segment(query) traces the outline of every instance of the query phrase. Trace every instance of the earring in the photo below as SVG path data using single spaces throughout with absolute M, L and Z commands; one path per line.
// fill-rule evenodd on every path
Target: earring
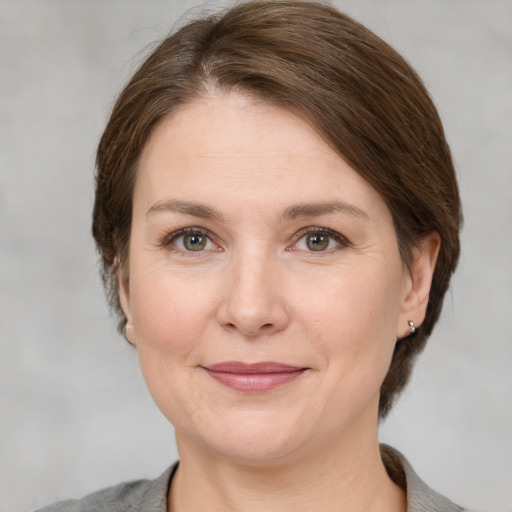
M 410 335 L 411 335 L 415 334 L 416 330 L 416 328 L 415 323 L 411 320 L 409 320 L 408 323 L 409 328 L 408 331 Z
M 123 335 L 125 339 L 129 344 L 133 345 L 132 341 L 130 341 L 127 335 L 128 331 L 131 327 L 132 326 L 128 323 L 125 324 L 123 331 Z

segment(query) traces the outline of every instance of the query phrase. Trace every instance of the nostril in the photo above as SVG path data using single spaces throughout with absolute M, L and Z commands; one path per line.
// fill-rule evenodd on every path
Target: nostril
M 226 329 L 231 331 L 235 331 L 239 330 L 250 336 L 253 336 L 263 332 L 270 331 L 274 328 L 274 323 L 266 323 L 254 329 L 243 328 L 239 327 L 236 323 L 229 322 L 224 324 Z

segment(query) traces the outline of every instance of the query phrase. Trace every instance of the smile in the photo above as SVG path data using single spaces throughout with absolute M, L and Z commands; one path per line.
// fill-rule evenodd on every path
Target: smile
M 203 367 L 206 372 L 213 378 L 222 384 L 237 391 L 250 392 L 261 392 L 268 391 L 284 384 L 292 381 L 304 374 L 308 368 L 299 367 L 273 362 L 264 362 L 253 364 L 246 364 L 241 362 L 231 361 L 213 365 L 208 367 Z

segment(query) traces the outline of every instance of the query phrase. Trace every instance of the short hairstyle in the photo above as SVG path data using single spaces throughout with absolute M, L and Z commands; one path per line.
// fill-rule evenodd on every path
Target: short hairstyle
M 127 322 L 120 305 L 116 261 L 127 262 L 131 225 L 133 188 L 141 154 L 155 125 L 178 108 L 215 91 L 241 91 L 300 114 L 346 162 L 376 189 L 391 211 L 402 262 L 411 266 L 413 250 L 427 233 L 438 232 L 441 240 L 425 321 L 414 336 L 397 341 L 389 370 L 381 388 L 379 411 L 381 419 L 387 415 L 395 398 L 408 381 L 415 357 L 423 348 L 440 314 L 444 296 L 459 256 L 459 229 L 462 220 L 459 195 L 452 158 L 438 113 L 422 81 L 406 61 L 386 43 L 359 23 L 330 6 L 314 2 L 281 0 L 269 1 L 245 2 L 218 14 L 190 21 L 161 42 L 135 73 L 117 99 L 97 150 L 96 186 L 92 230 L 101 257 L 102 275 L 111 306 L 119 316 L 119 327 L 122 331 Z

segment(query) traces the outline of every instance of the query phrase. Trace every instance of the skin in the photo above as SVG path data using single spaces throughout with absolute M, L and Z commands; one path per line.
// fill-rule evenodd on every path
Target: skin
M 175 428 L 180 464 L 169 495 L 169 511 L 232 510 L 404 511 L 406 495 L 388 478 L 379 455 L 377 427 L 379 389 L 388 368 L 396 339 L 407 335 L 409 319 L 419 325 L 423 321 L 440 238 L 432 233 L 416 251 L 413 269 L 407 270 L 401 261 L 391 215 L 380 195 L 320 138 L 310 126 L 293 113 L 238 93 L 213 93 L 180 109 L 156 127 L 143 153 L 134 192 L 129 262 L 122 264 L 119 274 L 122 305 L 129 322 L 127 336 L 136 345 L 143 375 L 154 400 Z M 257 393 L 236 391 L 214 380 L 203 368 L 225 361 L 259 362 L 272 361 L 307 368 L 298 378 L 271 390 Z M 309 228 L 329 229 L 337 235 L 323 234 L 325 249 L 311 251 Z M 185 245 L 199 229 L 204 235 L 204 250 L 192 251 Z M 193 228 L 187 239 L 179 230 Z

